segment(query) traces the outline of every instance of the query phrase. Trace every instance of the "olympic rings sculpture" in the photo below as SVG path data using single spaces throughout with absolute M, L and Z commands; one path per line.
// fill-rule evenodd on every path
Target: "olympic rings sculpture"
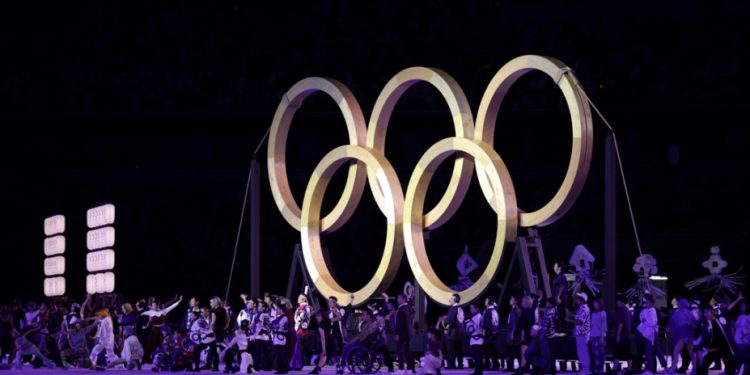
M 459 293 L 463 304 L 482 296 L 497 272 L 505 242 L 515 242 L 518 227 L 545 226 L 555 222 L 571 208 L 581 191 L 589 171 L 593 145 L 593 133 L 590 109 L 580 86 L 571 69 L 554 58 L 528 55 L 515 58 L 503 66 L 491 80 L 482 98 L 475 123 L 468 101 L 458 83 L 443 70 L 421 67 L 407 68 L 394 76 L 382 90 L 376 102 L 368 125 L 356 98 L 345 85 L 333 79 L 314 77 L 306 78 L 293 85 L 283 97 L 273 118 L 268 147 L 268 171 L 273 197 L 282 215 L 291 226 L 300 231 L 305 265 L 315 285 L 324 296 L 335 296 L 341 301 L 353 294 L 357 305 L 386 290 L 395 276 L 405 250 L 410 267 L 418 283 L 432 300 L 445 305 L 452 293 Z M 554 80 L 562 92 L 567 103 L 572 124 L 572 150 L 567 172 L 555 196 L 543 207 L 528 212 L 517 207 L 515 190 L 507 168 L 493 147 L 496 120 L 503 100 L 512 85 L 523 75 L 534 70 L 541 71 Z M 430 264 L 423 236 L 424 231 L 439 227 L 452 217 L 465 197 L 474 169 L 485 198 L 497 216 L 496 238 L 489 264 L 471 288 L 455 292 L 439 279 Z M 384 154 L 385 138 L 390 118 L 396 104 L 406 90 L 418 82 L 425 82 L 436 88 L 448 104 L 454 122 L 455 136 L 437 142 L 426 151 L 417 164 L 404 193 L 393 167 Z M 338 229 L 350 219 L 362 196 L 366 180 L 372 191 L 377 205 L 388 222 L 383 256 L 374 275 L 364 287 L 352 292 L 345 290 L 333 277 L 321 244 L 321 235 Z M 307 186 L 301 208 L 292 196 L 286 172 L 286 141 L 293 117 L 308 96 L 316 92 L 324 92 L 336 102 L 344 116 L 350 143 L 333 149 L 317 165 Z M 425 196 L 431 179 L 440 164 L 452 155 L 456 155 L 448 188 L 435 207 L 424 213 Z M 348 164 L 348 175 L 342 195 L 330 213 L 321 215 L 321 206 L 326 188 L 333 174 L 344 165 Z

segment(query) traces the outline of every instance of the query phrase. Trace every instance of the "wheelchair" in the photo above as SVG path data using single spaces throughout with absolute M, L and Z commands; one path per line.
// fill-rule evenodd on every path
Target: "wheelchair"
M 370 343 L 362 343 L 354 346 L 347 352 L 345 360 L 350 373 L 353 374 L 373 374 L 378 373 L 384 364 L 383 357 L 374 344 Z

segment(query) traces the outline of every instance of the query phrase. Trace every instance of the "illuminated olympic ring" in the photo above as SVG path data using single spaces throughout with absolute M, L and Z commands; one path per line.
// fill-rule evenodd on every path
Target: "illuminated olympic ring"
M 528 55 L 513 59 L 500 69 L 491 81 L 481 101 L 476 130 L 468 102 L 461 88 L 453 78 L 441 70 L 421 67 L 408 68 L 400 72 L 389 81 L 379 95 L 367 127 L 360 107 L 353 95 L 343 84 L 335 80 L 315 77 L 303 79 L 290 88 L 283 98 L 275 114 L 270 134 L 268 153 L 268 169 L 273 197 L 282 215 L 292 227 L 300 231 L 306 267 L 319 291 L 325 295 L 345 300 L 353 293 L 356 305 L 385 290 L 391 283 L 403 256 L 405 245 L 408 262 L 419 284 L 431 299 L 445 305 L 454 291 L 437 277 L 428 259 L 423 237 L 424 230 L 437 228 L 453 216 L 466 194 L 474 168 L 483 194 L 497 216 L 498 227 L 494 247 L 488 266 L 471 288 L 458 292 L 464 304 L 482 296 L 497 271 L 505 242 L 515 242 L 517 227 L 546 226 L 556 221 L 570 209 L 581 191 L 589 170 L 593 143 L 592 121 L 589 106 L 571 69 L 556 59 Z M 541 71 L 553 79 L 563 92 L 571 116 L 573 139 L 571 156 L 566 175 L 555 196 L 546 204 L 535 211 L 525 212 L 516 207 L 515 191 L 508 171 L 497 152 L 492 147 L 497 116 L 503 99 L 514 82 L 522 75 L 533 70 Z M 407 89 L 417 82 L 426 82 L 438 89 L 450 108 L 456 135 L 436 143 L 421 157 L 409 182 L 405 197 L 393 168 L 384 155 L 385 133 L 396 103 Z M 365 181 L 369 181 L 376 203 L 388 222 L 384 254 L 373 277 L 363 288 L 354 292 L 346 291 L 334 278 L 320 243 L 320 234 L 337 230 L 350 218 L 363 194 Z M 309 95 L 318 91 L 326 93 L 337 103 L 344 116 L 349 136 L 349 144 L 335 148 L 324 157 L 315 169 L 306 189 L 301 210 L 292 196 L 286 172 L 286 141 L 291 122 L 297 110 Z M 425 214 L 424 199 L 432 176 L 441 162 L 453 154 L 457 154 L 448 188 L 438 204 Z M 343 193 L 332 211 L 321 217 L 321 205 L 327 185 L 335 171 L 344 164 L 348 164 L 348 174 Z

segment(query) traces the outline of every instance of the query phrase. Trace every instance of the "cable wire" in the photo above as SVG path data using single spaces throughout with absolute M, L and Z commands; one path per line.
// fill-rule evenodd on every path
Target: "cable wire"
M 612 135 L 616 156 L 618 162 L 619 170 L 622 180 L 627 204 L 636 242 L 637 248 L 640 255 L 643 255 L 639 234 L 637 228 L 628 187 L 617 140 L 616 134 L 614 129 L 598 108 L 588 96 L 580 85 L 581 84 L 577 84 L 580 91 L 597 114 L 602 119 Z
M 226 291 L 224 302 L 228 300 L 232 281 L 241 234 L 243 226 L 244 218 L 247 206 L 247 201 L 255 164 L 251 162 L 251 166 L 248 174 L 239 223 L 238 226 L 234 249 Z M 252 155 L 252 160 L 256 160 L 257 154 L 263 144 L 269 135 L 270 127 L 269 127 L 260 141 Z

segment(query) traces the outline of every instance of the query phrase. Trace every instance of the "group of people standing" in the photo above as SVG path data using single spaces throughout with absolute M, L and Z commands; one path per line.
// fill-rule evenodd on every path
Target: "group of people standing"
M 656 374 L 657 370 L 657 360 L 667 373 L 686 373 L 689 369 L 692 374 L 707 375 L 712 364 L 717 363 L 720 369 L 723 363 L 725 375 L 735 375 L 744 364 L 744 375 L 750 371 L 750 317 L 747 310 L 747 304 L 741 292 L 733 303 L 725 299 L 726 303 L 718 304 L 715 300 L 701 309 L 699 300 L 691 302 L 681 297 L 675 297 L 672 302 L 673 310 L 666 315 L 655 308 L 655 297 L 647 292 L 636 304 L 628 305 L 625 300 L 618 300 L 613 321 L 608 321 L 601 299 L 593 300 L 593 313 L 588 304 L 588 295 L 579 292 L 576 297 L 578 307 L 574 316 L 568 320 L 573 324 L 578 357 L 582 374 L 601 374 L 605 372 L 604 361 L 607 350 L 607 327 L 614 327 L 613 372 L 623 371 L 623 363 L 629 363 L 628 371 L 632 373 Z M 672 349 L 671 364 L 667 365 L 667 356 L 663 352 L 660 340 L 660 328 L 669 333 Z M 679 359 L 683 363 L 678 368 Z
M 504 369 L 519 374 L 556 373 L 556 359 L 563 359 L 550 345 L 550 339 L 574 341 L 581 374 L 605 374 L 605 357 L 611 352 L 614 362 L 610 371 L 654 374 L 658 360 L 667 373 L 684 373 L 689 370 L 696 375 L 705 375 L 714 363 L 724 364 L 724 375 L 735 375 L 743 364 L 747 375 L 750 350 L 750 316 L 742 293 L 734 300 L 715 301 L 701 309 L 700 302 L 677 297 L 668 316 L 656 309 L 654 296 L 646 293 L 635 304 L 621 299 L 609 316 L 602 301 L 582 292 L 570 294 L 556 287 L 548 299 L 533 295 L 511 297 L 508 312 L 502 312 L 492 297 L 462 306 L 459 294 L 451 296 L 448 309 L 426 333 L 420 367 L 414 357 L 415 313 L 412 300 L 402 293 L 394 299 L 384 294 L 381 303 L 373 301 L 356 310 L 349 301 L 343 305 L 333 296 L 320 305 L 301 294 L 294 305 L 289 299 L 268 294 L 258 299 L 241 294 L 242 305 L 236 309 L 216 296 L 203 306 L 197 298 L 191 298 L 182 319 L 167 316 L 183 302 L 182 296 L 163 304 L 155 299 L 137 301 L 134 308 L 130 303 L 101 303 L 95 307 L 91 295 L 81 304 L 41 306 L 31 303 L 1 311 L 0 350 L 12 353 L 13 365 L 19 369 L 27 359 L 45 366 L 66 368 L 73 366 L 103 370 L 119 366 L 138 370 L 146 363 L 151 363 L 153 371 L 219 371 L 221 361 L 226 372 L 274 371 L 278 373 L 303 370 L 306 363 L 312 363 L 311 374 L 318 374 L 326 365 L 334 366 L 339 374 L 347 371 L 352 351 L 364 348 L 388 371 L 413 372 L 437 374 L 443 369 L 459 369 L 465 367 L 464 353 L 467 349 L 474 375 Z M 659 341 L 660 327 L 671 336 L 672 362 L 668 364 Z M 572 297 L 576 308 L 569 312 L 565 302 Z M 13 346 L 3 332 L 12 332 Z M 395 346 L 395 358 L 389 348 L 389 339 Z M 503 356 L 497 349 L 504 346 L 506 350 Z M 561 338 L 572 334 L 573 339 Z

